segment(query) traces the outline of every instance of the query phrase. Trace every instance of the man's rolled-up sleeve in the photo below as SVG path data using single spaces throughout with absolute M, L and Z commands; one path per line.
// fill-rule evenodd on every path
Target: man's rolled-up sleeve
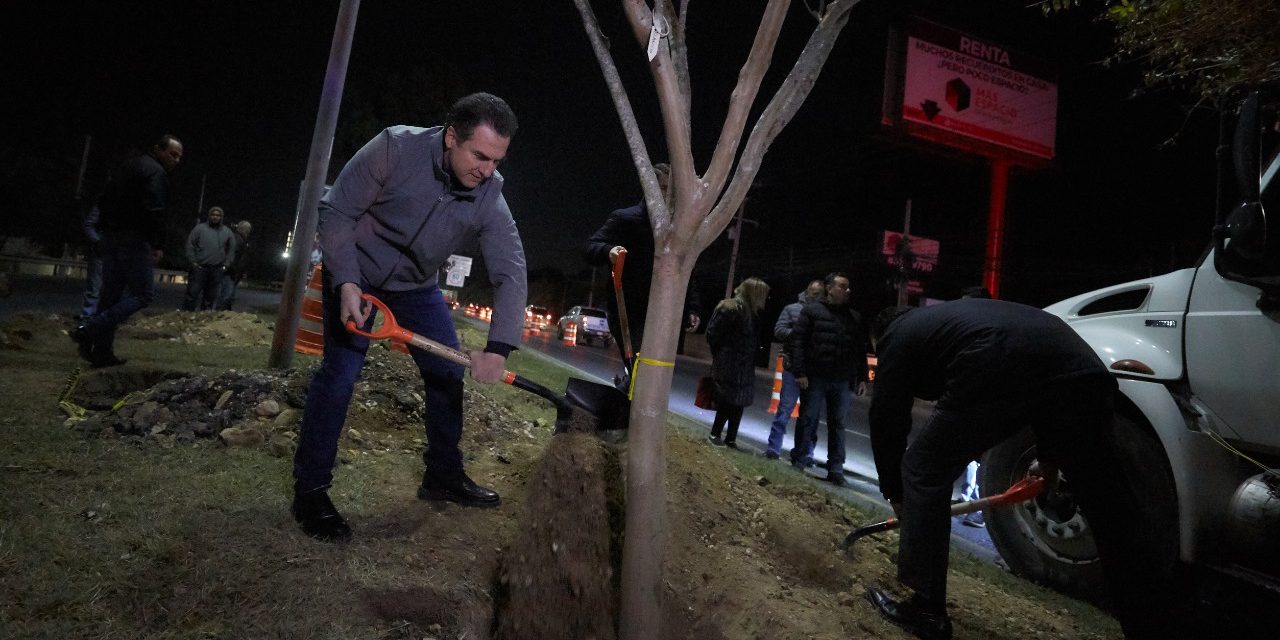
M 361 282 L 355 237 L 357 223 L 378 198 L 394 165 L 392 140 L 388 130 L 384 130 L 359 150 L 344 167 L 331 189 L 320 202 L 318 228 L 324 259 L 324 268 L 330 272 L 334 289 L 347 282 L 357 283 Z M 297 239 L 301 243 L 305 247 L 305 240 Z

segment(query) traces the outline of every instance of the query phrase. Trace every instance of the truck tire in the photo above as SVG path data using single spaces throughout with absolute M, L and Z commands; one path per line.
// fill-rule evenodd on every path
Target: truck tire
M 1043 497 L 1013 507 L 992 509 L 985 516 L 988 532 L 996 548 L 1013 573 L 1067 594 L 1097 603 L 1104 593 L 1104 582 L 1095 544 L 1087 520 L 1070 498 L 1051 504 Z M 1165 453 L 1155 437 L 1129 418 L 1117 413 L 1114 419 L 1115 439 L 1125 474 L 1132 479 L 1139 500 L 1133 511 L 1135 521 L 1142 524 L 1144 537 L 1170 568 L 1178 561 L 1178 536 L 1176 490 Z M 988 451 L 982 461 L 980 485 L 984 496 L 999 493 L 1027 475 L 1027 471 L 1036 458 L 1035 441 L 1030 428 L 1024 430 Z M 1061 486 L 1066 495 L 1070 494 L 1070 477 L 1063 476 Z

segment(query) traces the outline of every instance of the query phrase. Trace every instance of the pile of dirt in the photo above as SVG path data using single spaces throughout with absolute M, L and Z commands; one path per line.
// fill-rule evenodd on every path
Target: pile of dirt
M 621 553 L 610 545 L 618 541 L 610 529 L 609 494 L 614 496 L 615 513 L 619 489 L 616 458 L 593 433 L 570 432 L 553 437 L 527 488 L 528 501 L 517 538 L 504 553 L 496 597 L 497 639 L 514 640 L 525 638 L 575 638 L 612 639 L 616 607 L 611 559 Z
M 87 436 L 116 437 L 154 441 L 165 447 L 214 437 L 231 446 L 265 446 L 276 456 L 292 453 L 308 387 L 317 364 L 288 370 L 231 370 L 215 376 L 189 375 L 128 366 L 82 372 L 72 383 L 67 398 L 86 411 L 67 420 Z M 378 345 L 370 348 L 362 375 L 356 383 L 340 447 L 344 455 L 393 452 L 420 453 L 425 406 L 420 375 L 410 357 Z M 530 441 L 550 431 L 549 423 L 518 419 L 508 408 L 467 387 L 464 393 L 464 409 L 472 442 L 491 445 L 510 436 L 493 432 L 489 425 L 510 425 Z M 206 313 L 207 325 L 186 321 L 186 335 L 207 335 L 209 326 L 225 326 L 228 318 Z
M 220 344 L 243 346 L 262 346 L 271 344 L 273 326 L 258 316 L 252 314 L 232 311 L 209 311 L 191 312 L 173 311 L 150 313 L 144 310 L 121 329 L 123 335 L 141 340 L 154 340 L 165 339 L 193 345 Z

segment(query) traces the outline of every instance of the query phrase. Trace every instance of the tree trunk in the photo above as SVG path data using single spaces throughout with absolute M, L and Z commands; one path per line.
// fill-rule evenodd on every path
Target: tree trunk
M 663 568 L 666 542 L 665 439 L 667 412 L 682 312 L 693 260 L 682 260 L 673 252 L 656 255 L 640 360 L 635 369 L 635 383 L 628 431 L 625 536 L 621 572 L 622 589 L 619 637 L 624 640 L 646 640 L 661 637 Z

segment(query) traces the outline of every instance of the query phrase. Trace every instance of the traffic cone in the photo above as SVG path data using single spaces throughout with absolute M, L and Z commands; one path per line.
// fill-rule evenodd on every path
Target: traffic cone
M 295 344 L 295 352 L 313 355 L 323 355 L 323 320 L 322 265 L 318 262 L 314 267 L 305 292 Z M 404 353 L 409 353 L 407 345 L 402 342 L 391 340 L 391 349 Z
M 577 330 L 576 324 L 571 323 L 566 328 L 564 334 L 563 343 L 567 346 L 576 346 Z
M 768 410 L 768 414 L 776 414 L 780 403 L 780 395 L 783 384 L 783 357 L 780 353 L 776 359 L 776 365 L 770 404 Z M 799 402 L 792 407 L 791 417 L 795 418 L 799 417 Z
M 323 351 L 323 319 L 322 282 L 322 265 L 318 262 L 313 269 L 305 293 L 294 347 L 296 352 L 313 355 L 321 355 Z

